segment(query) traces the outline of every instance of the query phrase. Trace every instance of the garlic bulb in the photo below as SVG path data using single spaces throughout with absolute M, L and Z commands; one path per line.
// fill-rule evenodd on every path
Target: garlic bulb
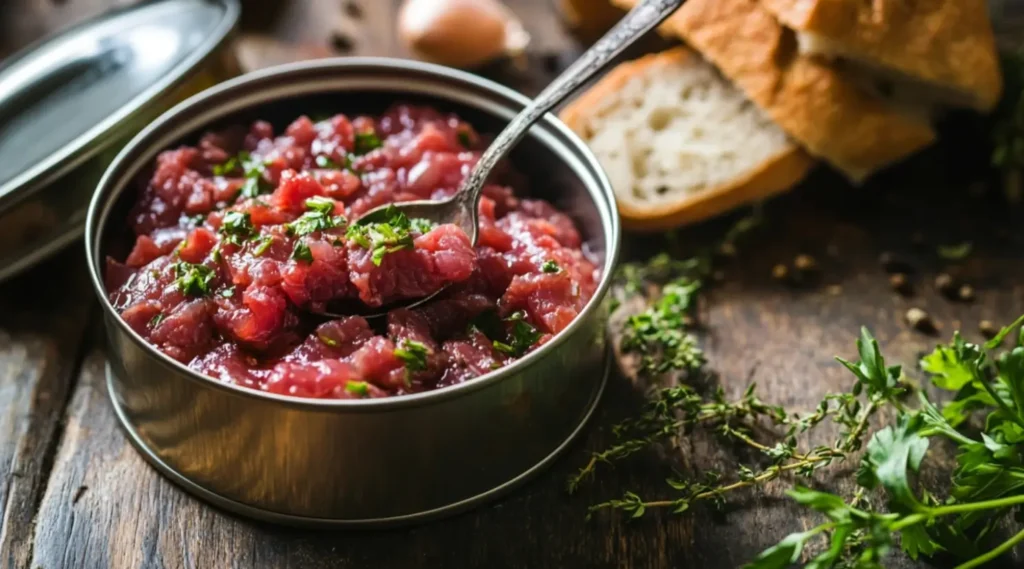
M 513 57 L 522 54 L 530 39 L 522 24 L 508 8 L 497 0 L 405 0 L 400 10 L 398 21 L 399 35 L 410 49 L 419 56 L 429 61 L 455 67 L 472 68 L 502 56 Z

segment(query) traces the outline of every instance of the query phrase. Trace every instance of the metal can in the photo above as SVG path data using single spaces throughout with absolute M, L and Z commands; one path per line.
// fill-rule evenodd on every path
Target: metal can
M 237 513 L 266 520 L 302 525 L 357 526 L 407 523 L 459 511 L 513 487 L 549 463 L 577 435 L 594 408 L 605 383 L 607 360 L 605 333 L 608 291 L 621 237 L 612 188 L 587 146 L 551 114 L 538 123 L 511 156 L 530 179 L 531 194 L 550 200 L 576 220 L 590 250 L 602 258 L 602 277 L 595 295 L 573 323 L 545 345 L 512 364 L 465 383 L 423 393 L 371 400 L 313 400 L 274 395 L 226 384 L 194 372 L 150 346 L 121 320 L 108 301 L 102 273 L 106 252 L 117 249 L 136 179 L 146 174 L 159 151 L 194 139 L 205 129 L 260 118 L 283 124 L 301 114 L 378 113 L 394 102 L 422 103 L 459 114 L 483 132 L 497 131 L 528 102 L 526 98 L 495 83 L 448 68 L 409 61 L 371 58 L 344 58 L 301 63 L 254 73 L 210 89 L 169 111 L 130 142 L 105 173 L 91 205 L 86 230 L 87 254 L 94 287 L 102 305 L 109 344 L 109 387 L 113 405 L 132 442 L 153 465 L 189 491 Z
M 30 267 L 83 235 L 87 205 L 100 176 L 121 147 L 140 129 L 176 103 L 237 73 L 237 65 L 230 44 L 241 11 L 236 0 L 157 0 L 107 13 L 27 48 L 0 67 L 0 191 L 0 281 Z

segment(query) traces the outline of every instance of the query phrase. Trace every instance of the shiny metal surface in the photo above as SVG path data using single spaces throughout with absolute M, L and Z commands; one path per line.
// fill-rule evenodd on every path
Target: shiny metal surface
M 119 319 L 106 299 L 101 276 L 106 253 L 124 254 L 124 215 L 133 196 L 134 181 L 144 173 L 160 150 L 195 137 L 208 126 L 264 118 L 281 125 L 305 112 L 377 113 L 396 101 L 420 102 L 460 113 L 484 132 L 498 130 L 526 105 L 528 99 L 498 85 L 448 68 L 400 60 L 351 58 L 309 62 L 255 73 L 218 86 L 186 101 L 149 126 L 124 149 L 104 176 L 90 208 L 86 231 L 86 247 L 94 286 L 103 306 L 111 366 L 110 387 L 115 406 L 135 441 L 164 472 L 179 474 L 196 493 L 247 514 L 283 522 L 359 525 L 408 522 L 468 506 L 505 488 L 548 461 L 579 430 L 604 382 L 606 298 L 619 244 L 619 226 L 610 185 L 586 146 L 554 117 L 545 115 L 511 157 L 531 179 L 530 193 L 553 201 L 577 220 L 591 250 L 603 257 L 603 275 L 597 293 L 574 323 L 549 343 L 509 366 L 472 381 L 426 393 L 381 399 L 336 401 L 310 400 L 260 393 L 200 376 L 150 347 Z
M 0 65 L 0 176 L 0 281 L 17 273 L 70 243 L 82 234 L 89 200 L 100 177 L 120 148 L 145 125 L 183 99 L 237 73 L 234 55 L 228 44 L 237 23 L 240 9 L 237 0 L 159 0 L 110 12 L 29 47 Z
M 386 222 L 395 211 L 404 213 L 407 217 L 425 219 L 435 224 L 451 223 L 463 229 L 474 246 L 478 243 L 479 233 L 478 209 L 485 183 L 493 170 L 526 134 L 531 126 L 571 95 L 600 71 L 617 55 L 663 21 L 681 5 L 684 0 L 642 0 L 632 9 L 602 38 L 587 50 L 570 66 L 557 77 L 504 127 L 482 154 L 469 175 L 455 194 L 441 200 L 417 200 L 379 206 L 365 213 L 355 223 L 360 224 Z M 443 288 L 430 295 L 403 304 L 411 308 L 425 303 L 442 292 Z M 378 318 L 386 316 L 387 310 L 378 309 L 366 314 L 365 318 Z M 342 313 L 320 310 L 319 314 L 341 318 Z

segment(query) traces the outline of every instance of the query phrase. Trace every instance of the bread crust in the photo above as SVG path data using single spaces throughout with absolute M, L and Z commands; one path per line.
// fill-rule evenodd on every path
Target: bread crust
M 985 0 L 877 0 L 870 2 L 859 0 L 759 0 L 786 27 L 824 38 L 835 45 L 841 55 L 882 68 L 886 68 L 933 85 L 956 91 L 977 110 L 987 112 L 997 104 L 1001 96 L 1002 82 L 994 36 Z
M 662 25 L 662 33 L 682 39 L 714 64 L 772 119 L 811 153 L 826 160 L 855 182 L 859 182 L 878 169 L 904 158 L 933 142 L 936 136 L 934 130 L 923 120 L 899 113 L 879 98 L 863 91 L 823 60 L 797 53 L 795 37 L 755 0 L 689 0 Z M 638 0 L 614 0 L 622 7 L 632 7 Z
M 637 231 L 659 231 L 710 218 L 742 205 L 786 191 L 802 180 L 814 164 L 814 160 L 794 144 L 790 143 L 783 151 L 769 158 L 743 176 L 723 185 L 703 190 L 672 203 L 659 203 L 645 207 L 618 199 L 618 208 L 625 228 Z M 604 99 L 622 88 L 630 79 L 645 72 L 648 67 L 667 63 L 685 65 L 698 57 L 685 47 L 676 47 L 660 53 L 646 55 L 638 59 L 620 64 L 563 110 L 559 116 L 570 128 L 586 140 L 594 134 L 585 127 L 587 113 Z

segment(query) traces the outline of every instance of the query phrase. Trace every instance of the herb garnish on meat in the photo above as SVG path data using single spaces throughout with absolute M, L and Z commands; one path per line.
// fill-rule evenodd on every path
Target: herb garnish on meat
M 182 261 L 174 265 L 175 274 L 177 278 L 174 282 L 179 291 L 188 296 L 199 297 L 206 295 L 210 292 L 210 287 L 215 276 L 214 270 L 202 264 L 194 264 Z
M 430 221 L 418 219 L 411 220 L 402 212 L 396 208 L 390 207 L 384 212 L 387 221 L 371 223 L 350 225 L 346 233 L 346 238 L 363 248 L 372 251 L 372 263 L 379 267 L 385 255 L 391 253 L 405 249 L 412 249 L 414 240 L 413 231 L 420 232 L 425 226 L 430 227 Z

